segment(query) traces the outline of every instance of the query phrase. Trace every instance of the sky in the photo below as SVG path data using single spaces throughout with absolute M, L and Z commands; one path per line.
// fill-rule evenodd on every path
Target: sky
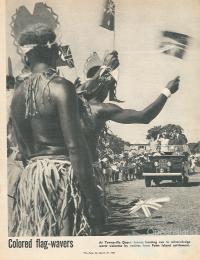
M 65 77 L 72 81 L 79 75 L 84 81 L 83 68 L 86 60 L 91 53 L 95 50 L 102 58 L 106 50 L 112 51 L 114 46 L 118 52 L 120 61 L 119 76 L 117 91 L 117 97 L 125 102 L 119 106 L 131 109 L 142 110 L 157 98 L 161 91 L 167 84 L 167 83 L 178 75 L 180 75 L 180 90 L 170 97 L 161 113 L 148 125 L 124 125 L 112 122 L 109 124 L 113 132 L 125 140 L 134 143 L 143 143 L 148 129 L 156 125 L 174 124 L 178 124 L 182 126 L 189 141 L 192 142 L 200 140 L 200 41 L 200 0 L 115 0 L 116 8 L 116 19 L 115 42 L 114 39 L 114 33 L 99 26 L 103 12 L 104 0 L 49 0 L 45 2 L 54 10 L 58 17 L 61 27 L 61 40 L 63 44 L 69 44 L 71 48 L 76 68 L 77 69 L 69 69 L 65 68 L 61 71 Z M 192 37 L 184 61 L 161 53 L 158 47 L 161 39 L 161 31 L 168 30 L 186 34 Z M 10 56 L 12 60 L 14 75 L 18 75 L 22 67 L 20 57 L 16 52 L 16 48 L 13 44 L 13 39 L 10 33 L 10 27 L 11 17 L 20 5 L 25 5 L 32 13 L 36 0 L 7 0 L 6 23 L 7 39 L 6 43 L 7 47 L 7 57 Z

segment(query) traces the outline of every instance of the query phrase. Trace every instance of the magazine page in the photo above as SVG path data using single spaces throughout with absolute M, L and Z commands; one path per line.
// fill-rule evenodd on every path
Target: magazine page
M 23 259 L 143 259 L 197 259 L 199 254 L 200 214 L 200 123 L 199 97 L 200 93 L 200 0 L 194 0 L 94 0 L 65 0 L 40 2 L 36 0 L 0 0 L 2 42 L 1 40 L 1 135 L 1 173 L 0 252 L 2 260 Z

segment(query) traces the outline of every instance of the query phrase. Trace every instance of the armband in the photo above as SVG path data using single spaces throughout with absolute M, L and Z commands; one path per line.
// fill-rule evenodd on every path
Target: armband
M 168 98 L 171 96 L 171 93 L 169 89 L 167 88 L 165 88 L 160 92 Z

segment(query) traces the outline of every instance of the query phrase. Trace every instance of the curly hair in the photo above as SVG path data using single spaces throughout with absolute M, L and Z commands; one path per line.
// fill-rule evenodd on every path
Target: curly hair
M 20 35 L 18 41 L 19 45 L 23 47 L 25 45 L 36 45 L 31 49 L 27 52 L 24 58 L 24 61 L 26 65 L 31 67 L 35 65 L 34 64 L 39 62 L 49 64 L 50 66 L 55 65 L 55 63 L 57 59 L 59 50 L 59 46 L 54 42 L 56 38 L 56 35 L 54 31 L 49 27 L 45 24 L 39 23 L 36 24 L 28 25 L 25 29 Z
M 56 38 L 56 35 L 54 31 L 49 27 L 45 24 L 39 23 L 35 24 L 33 24 L 29 25 L 23 30 L 19 36 L 18 40 L 18 44 L 21 46 L 31 44 L 45 45 L 45 44 L 54 42 Z

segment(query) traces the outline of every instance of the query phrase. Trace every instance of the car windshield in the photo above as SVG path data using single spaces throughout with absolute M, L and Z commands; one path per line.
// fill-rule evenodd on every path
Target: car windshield
M 163 145 L 151 146 L 150 144 L 149 149 L 150 150 L 149 152 L 155 155 L 160 155 L 164 154 L 169 155 L 182 155 L 186 153 L 190 154 L 191 153 L 189 148 L 188 145 Z

